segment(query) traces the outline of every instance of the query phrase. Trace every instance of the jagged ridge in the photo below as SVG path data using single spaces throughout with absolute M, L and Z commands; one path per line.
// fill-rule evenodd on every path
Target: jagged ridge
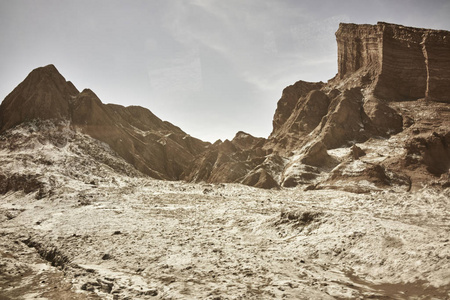
M 247 180 L 246 175 L 263 174 L 262 178 L 270 184 L 265 185 L 258 180 L 258 186 L 276 187 L 304 185 L 308 188 L 334 188 L 359 191 L 397 186 L 402 190 L 441 178 L 442 184 L 446 185 L 449 167 L 449 106 L 437 102 L 449 103 L 450 87 L 450 32 L 414 28 L 380 22 L 376 25 L 340 24 L 336 37 L 338 45 L 338 74 L 327 83 L 315 83 L 300 81 L 284 89 L 273 119 L 273 131 L 267 140 L 258 146 L 264 155 L 242 160 L 236 159 L 243 150 L 237 149 L 233 152 L 219 151 L 220 155 L 233 158 L 233 167 L 239 166 L 240 176 L 229 176 L 236 168 L 226 167 L 230 162 L 222 158 L 214 160 L 201 160 L 190 171 L 190 178 L 195 178 L 199 174 L 216 174 L 208 177 L 201 176 L 202 180 L 216 182 L 218 178 L 253 185 L 256 180 Z M 363 157 L 354 154 L 351 149 L 359 149 L 368 155 Z M 411 135 L 421 135 L 420 142 L 411 139 Z M 417 154 L 418 159 L 409 164 L 413 152 Z M 365 148 L 349 148 L 356 143 Z M 367 182 L 364 187 L 358 186 L 358 182 Z M 217 150 L 224 146 L 216 145 Z M 383 158 L 386 154 L 393 157 Z
M 140 107 L 124 107 L 119 105 L 103 104 L 93 91 L 87 89 L 79 93 L 74 86 L 60 75 L 53 65 L 34 70 L 0 105 L 0 132 L 31 119 L 61 119 L 70 121 L 71 126 L 107 144 L 129 163 L 142 172 L 155 178 L 201 182 L 235 182 L 263 188 L 293 187 L 303 184 L 307 189 L 320 188 L 334 188 L 362 192 L 375 189 L 394 188 L 398 190 L 407 190 L 423 184 L 436 182 L 444 186 L 449 185 L 450 151 L 450 109 L 448 105 L 450 92 L 450 32 L 414 28 L 380 22 L 376 25 L 340 24 L 336 37 L 338 45 L 338 74 L 326 83 L 315 83 L 300 81 L 284 89 L 273 118 L 273 131 L 267 139 L 254 137 L 244 132 L 238 132 L 233 140 L 218 141 L 212 145 L 191 137 L 175 126 L 158 118 L 148 110 Z
M 147 109 L 140 107 L 124 107 L 119 105 L 103 104 L 93 91 L 86 89 L 80 93 L 71 82 L 66 81 L 53 64 L 33 70 L 26 79 L 7 96 L 0 106 L 0 133 L 23 122 L 35 119 L 48 120 L 68 120 L 75 129 L 87 134 L 94 138 L 106 143 L 129 163 L 145 174 L 160 179 L 178 180 L 194 156 L 204 151 L 208 144 L 189 136 L 180 129 L 168 122 L 162 121 Z

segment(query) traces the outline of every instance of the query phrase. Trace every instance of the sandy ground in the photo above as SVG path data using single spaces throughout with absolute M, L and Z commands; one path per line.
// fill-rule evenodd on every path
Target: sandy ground
M 58 188 L 51 196 L 36 200 L 33 194 L 10 192 L 0 198 L 0 299 L 272 299 L 450 299 L 450 190 L 439 192 L 426 188 L 413 193 L 380 192 L 362 195 L 328 190 L 306 192 L 294 189 L 267 191 L 239 185 L 202 185 L 124 177 L 116 177 L 114 183 L 84 184 Z

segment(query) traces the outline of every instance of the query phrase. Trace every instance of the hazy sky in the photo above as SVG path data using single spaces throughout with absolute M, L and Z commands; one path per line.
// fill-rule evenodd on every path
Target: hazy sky
M 327 81 L 337 73 L 337 61 L 335 33 L 340 22 L 376 24 L 377 20 L 411 26 L 450 30 L 450 0 L 316 0 L 312 1 L 290 0 L 170 0 L 121 1 L 109 0 L 100 1 L 88 0 L 0 0 L 0 100 L 10 92 L 36 67 L 54 64 L 66 79 L 72 81 L 80 91 L 86 88 L 92 89 L 103 102 L 146 107 L 162 119 L 171 122 L 193 136 L 213 142 L 217 139 L 231 139 L 240 129 L 256 136 L 268 137 L 272 129 L 272 118 L 283 88 L 299 80 L 314 81 Z

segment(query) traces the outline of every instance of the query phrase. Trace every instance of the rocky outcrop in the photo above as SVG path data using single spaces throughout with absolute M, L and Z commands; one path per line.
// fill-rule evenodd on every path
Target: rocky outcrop
M 373 159 L 374 152 L 383 155 L 378 149 L 362 149 L 354 144 L 369 143 L 373 148 L 373 143 L 379 143 L 408 129 L 403 135 L 405 141 L 412 127 L 431 124 L 444 127 L 443 132 L 449 131 L 445 124 L 434 121 L 421 122 L 417 117 L 418 111 L 411 115 L 408 108 L 400 108 L 393 104 L 407 100 L 410 106 L 415 106 L 418 99 L 448 102 L 450 76 L 447 74 L 450 51 L 447 51 L 449 32 L 413 28 L 384 23 L 372 25 L 341 24 L 336 34 L 338 46 L 338 61 L 339 71 L 336 77 L 326 83 L 314 83 L 299 81 L 284 89 L 273 118 L 273 131 L 265 143 L 246 144 L 245 151 L 253 151 L 260 148 L 265 151 L 256 155 L 259 164 L 270 154 L 281 158 L 265 165 L 251 164 L 246 156 L 236 155 L 244 150 L 232 142 L 234 150 L 230 146 L 224 160 L 222 151 L 216 152 L 215 159 L 202 166 L 197 165 L 198 172 L 191 170 L 191 174 L 216 174 L 220 170 L 220 176 L 202 177 L 208 182 L 232 177 L 227 173 L 239 171 L 233 181 L 260 187 L 258 179 L 268 173 L 280 186 L 289 187 L 301 185 L 320 188 L 325 187 L 357 191 L 400 186 L 399 190 L 410 189 L 411 180 L 417 181 L 429 176 L 439 176 L 448 170 L 445 143 L 427 142 L 424 150 L 412 150 L 421 153 L 407 157 L 422 157 L 421 164 L 426 166 L 427 174 L 424 178 L 403 174 L 400 166 L 393 163 L 402 161 L 400 154 L 390 154 L 384 159 Z M 334 149 L 348 149 L 345 156 L 332 156 Z M 441 158 L 442 163 L 439 170 L 437 161 Z M 348 171 L 357 165 L 361 169 Z M 248 173 L 243 181 L 241 174 Z M 358 182 L 367 182 L 362 187 Z
M 400 114 L 390 107 L 384 102 L 374 97 L 368 97 L 365 101 L 363 105 L 363 109 L 370 121 L 376 134 L 380 136 L 387 136 L 401 132 L 403 129 L 403 118 Z
M 277 108 L 273 120 L 273 130 L 272 135 L 277 134 L 281 127 L 287 120 L 292 114 L 293 110 L 297 104 L 300 97 L 304 97 L 311 91 L 320 89 L 323 85 L 323 83 L 314 83 L 302 81 L 299 81 L 294 84 L 285 88 L 282 93 L 281 97 L 277 104 Z
M 390 101 L 407 100 L 413 100 L 423 98 L 439 101 L 450 102 L 450 32 L 445 31 L 415 28 L 380 22 L 374 25 L 341 24 L 336 34 L 338 49 L 338 78 L 342 79 L 362 69 L 370 70 L 373 75 L 373 89 L 376 96 Z
M 274 127 L 266 147 L 283 153 L 299 147 L 303 144 L 305 137 L 313 131 L 321 121 L 323 117 L 327 114 L 330 101 L 329 97 L 323 92 L 318 89 L 322 84 L 313 84 L 302 82 L 298 82 L 293 86 L 286 88 L 281 99 L 279 100 L 277 110 L 274 116 Z M 286 104 L 294 98 L 286 96 L 292 94 L 291 90 L 304 92 L 297 98 L 296 104 L 287 112 L 281 109 Z M 317 89 L 310 90 L 316 86 Z M 299 88 L 294 89 L 295 85 Z
M 448 131 L 444 134 L 440 134 L 434 131 L 432 134 L 427 136 L 415 137 L 408 141 L 405 146 L 407 151 L 403 161 L 405 167 L 413 169 L 421 166 L 425 166 L 427 171 L 434 175 L 439 176 L 449 172 L 450 164 L 450 131 Z
M 29 119 L 58 119 L 69 120 L 72 127 L 108 144 L 113 150 L 140 171 L 155 178 L 196 182 L 218 183 L 222 182 L 239 183 L 262 188 L 273 188 L 303 186 L 308 189 L 331 188 L 359 192 L 366 192 L 374 189 L 407 190 L 429 182 L 441 182 L 444 187 L 449 179 L 450 83 L 450 32 L 444 31 L 414 28 L 380 22 L 374 25 L 341 24 L 336 33 L 338 48 L 338 74 L 326 83 L 299 81 L 284 89 L 273 118 L 273 130 L 268 138 L 257 138 L 245 132 L 238 132 L 232 140 L 218 141 L 212 145 L 189 136 L 179 128 L 158 118 L 147 109 L 102 103 L 93 91 L 86 89 L 80 93 L 51 66 L 37 69 L 7 97 L 0 107 L 0 132 Z
M 411 179 L 403 174 L 392 171 L 379 164 L 375 164 L 364 162 L 359 160 L 353 161 L 349 160 L 342 163 L 335 169 L 332 171 L 327 179 L 315 186 L 315 189 L 333 189 L 347 191 L 357 193 L 366 193 L 375 190 L 389 189 L 399 191 L 409 191 L 411 188 Z
M 26 79 L 9 95 L 5 99 L 0 106 L 0 133 L 22 122 L 35 119 L 46 120 L 68 120 L 74 128 L 90 136 L 107 144 L 123 158 L 141 172 L 155 178 L 161 179 L 178 180 L 196 155 L 204 151 L 210 143 L 205 143 L 186 134 L 179 128 L 168 122 L 162 121 L 147 109 L 139 107 L 124 107 L 119 105 L 103 104 L 93 91 L 86 89 L 80 93 L 71 83 L 66 81 L 52 64 L 32 71 Z
M 218 141 L 212 145 L 209 149 L 195 159 L 185 173 L 184 177 L 187 181 L 216 183 L 220 182 L 239 183 L 262 188 L 278 188 L 278 182 L 273 178 L 274 174 L 279 174 L 280 170 L 276 168 L 281 162 L 277 156 L 270 155 L 268 151 L 261 149 L 266 139 L 254 137 L 249 134 L 242 132 L 238 132 L 232 140 Z

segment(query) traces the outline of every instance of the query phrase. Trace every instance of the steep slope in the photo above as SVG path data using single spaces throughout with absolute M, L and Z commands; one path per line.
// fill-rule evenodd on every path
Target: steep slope
M 155 178 L 174 180 L 180 179 L 181 175 L 196 155 L 203 151 L 209 144 L 191 137 L 175 126 L 167 122 L 162 121 L 148 110 L 140 107 L 124 107 L 119 105 L 103 104 L 93 91 L 86 89 L 79 93 L 71 83 L 66 81 L 52 64 L 32 71 L 24 81 L 9 95 L 5 99 L 0 106 L 0 133 L 23 122 L 36 119 L 45 120 L 68 121 L 74 129 L 87 134 L 96 139 L 106 143 L 129 163 L 145 174 Z
M 380 22 L 374 25 L 341 24 L 336 34 L 338 45 L 338 78 L 342 79 L 361 69 L 371 69 L 375 74 L 374 87 L 374 94 L 387 100 L 413 100 L 421 98 L 426 98 L 437 101 L 450 102 L 450 33 L 446 31 L 415 28 Z
M 315 83 L 300 81 L 284 89 L 273 118 L 273 131 L 267 139 L 255 137 L 240 131 L 232 141 L 219 141 L 212 145 L 191 137 L 175 126 L 158 118 L 147 109 L 102 103 L 92 91 L 87 89 L 79 93 L 74 86 L 60 75 L 53 65 L 34 70 L 0 105 L 0 133 L 27 120 L 35 119 L 68 121 L 73 128 L 108 144 L 114 151 L 140 171 L 154 178 L 214 183 L 225 182 L 239 183 L 264 188 L 294 187 L 300 185 L 307 189 L 332 188 L 361 192 L 379 189 L 407 190 L 427 184 L 449 185 L 450 151 L 449 147 L 450 59 L 450 32 L 446 31 L 415 28 L 381 22 L 375 25 L 340 24 L 336 34 L 338 49 L 338 74 L 326 83 Z
M 381 22 L 375 25 L 340 24 L 336 37 L 338 45 L 338 75 L 326 83 L 313 83 L 300 81 L 284 89 L 273 118 L 273 132 L 263 144 L 251 149 L 260 150 L 254 159 L 258 164 L 249 164 L 247 158 L 240 160 L 240 149 L 228 150 L 226 157 L 233 157 L 232 167 L 228 160 L 220 159 L 198 164 L 190 169 L 191 174 L 213 174 L 220 171 L 221 177 L 207 177 L 208 182 L 217 182 L 224 178 L 233 182 L 269 187 L 280 186 L 291 187 L 303 184 L 307 189 L 318 188 L 335 188 L 360 192 L 387 188 L 405 190 L 436 182 L 444 186 L 448 184 L 450 152 L 448 139 L 450 128 L 449 119 L 450 71 L 450 33 L 446 31 L 413 28 Z M 253 177 L 259 174 L 269 182 L 275 179 L 276 184 L 262 184 Z M 206 152 L 202 157 L 210 157 L 212 152 Z
M 71 98 L 79 94 L 79 92 L 72 83 L 65 80 L 53 65 L 48 66 L 35 69 L 28 75 L 26 79 L 15 88 L 4 100 L 0 106 L 0 133 L 26 120 L 39 119 L 68 119 L 69 115 L 69 103 Z
M 76 186 L 77 188 L 94 187 L 100 182 L 111 184 L 115 183 L 115 177 L 143 177 L 145 176 L 129 164 L 106 144 L 87 135 L 73 130 L 68 121 L 40 120 L 36 119 L 32 121 L 23 123 L 0 134 L 0 194 L 5 194 L 12 191 L 22 191 L 26 194 L 32 193 L 38 199 L 52 195 L 56 189 Z
M 236 182 L 262 188 L 276 188 L 279 186 L 272 174 L 278 174 L 280 169 L 273 173 L 269 168 L 273 160 L 277 160 L 278 156 L 274 156 L 270 155 L 269 151 L 261 149 L 266 139 L 253 137 L 249 134 L 242 132 L 238 132 L 232 140 L 218 141 L 202 154 L 196 157 L 184 175 L 187 181 L 202 182 L 220 182 L 229 183 Z

